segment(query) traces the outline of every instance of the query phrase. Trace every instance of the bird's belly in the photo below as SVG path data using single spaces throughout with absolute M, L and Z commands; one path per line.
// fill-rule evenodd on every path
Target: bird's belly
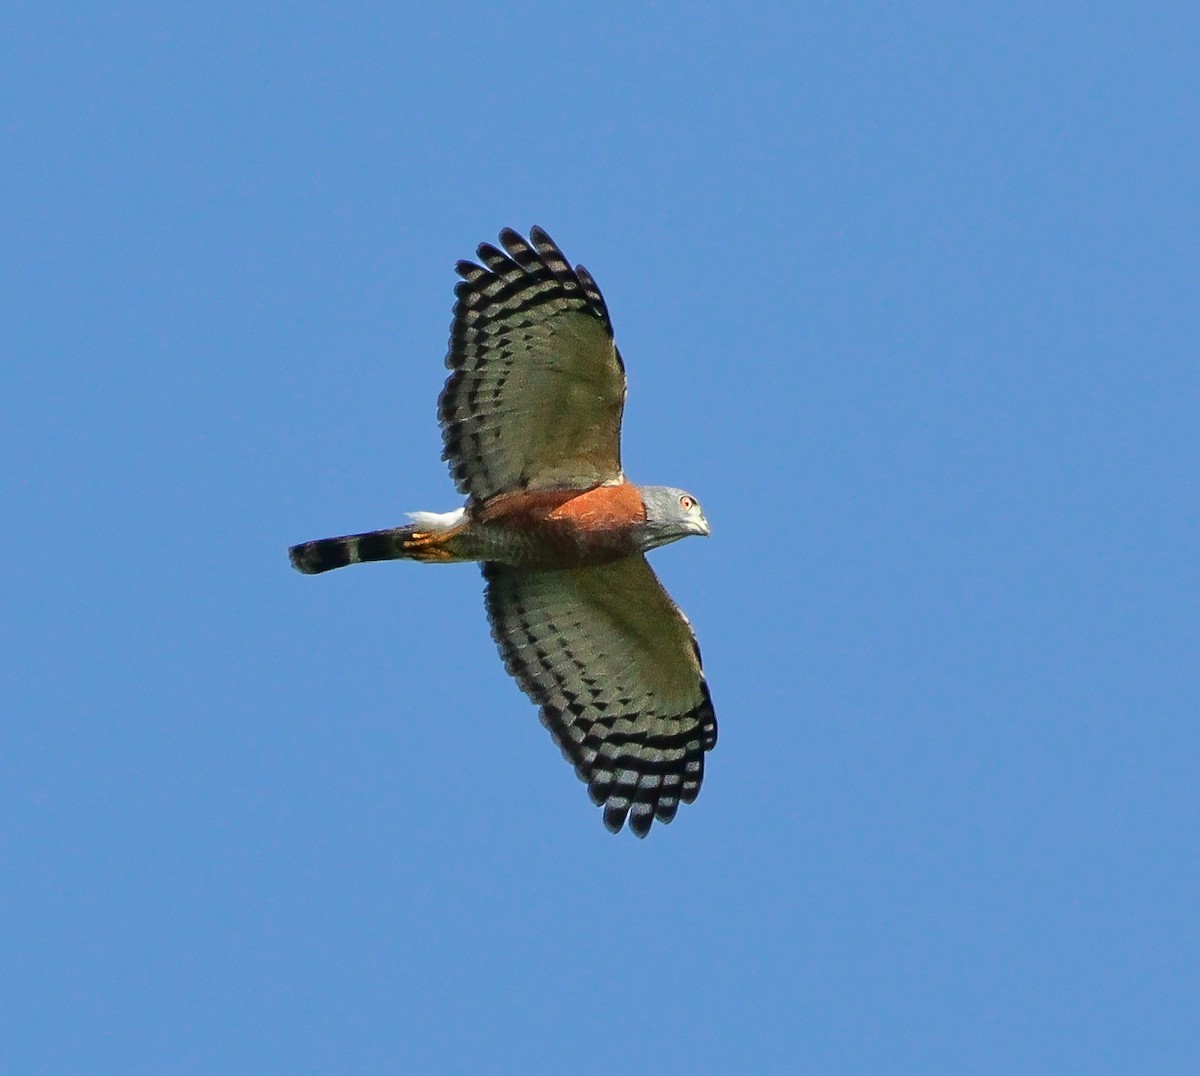
M 572 567 L 611 562 L 637 551 L 634 531 L 645 512 L 636 489 L 627 485 L 586 490 L 520 491 L 495 497 L 471 512 L 472 530 L 480 543 L 479 558 L 525 567 Z
M 578 567 L 611 562 L 636 551 L 629 533 L 613 528 L 596 529 L 583 527 L 571 520 L 543 520 L 531 527 L 516 527 L 500 523 L 481 524 L 476 531 L 479 559 L 532 568 L 549 567 Z

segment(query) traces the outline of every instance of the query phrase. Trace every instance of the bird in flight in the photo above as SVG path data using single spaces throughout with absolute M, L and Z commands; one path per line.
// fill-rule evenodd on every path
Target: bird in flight
M 509 228 L 500 233 L 501 247 L 485 243 L 476 249 L 480 264 L 461 260 L 446 367 L 451 371 L 438 402 L 445 458 L 466 505 L 448 513 L 413 512 L 411 525 L 302 543 L 289 549 L 292 565 L 310 575 L 360 562 L 405 559 L 434 563 L 481 561 L 492 633 L 508 672 L 539 709 L 542 721 L 602 811 L 606 828 L 646 836 L 654 820 L 671 822 L 680 804 L 694 801 L 702 783 L 705 753 L 716 745 L 717 723 L 692 629 L 650 568 L 644 552 L 691 535 L 709 535 L 709 525 L 696 498 L 674 487 L 633 485 L 625 476 L 620 459 L 620 430 L 627 383 L 605 301 L 587 270 L 571 266 L 546 232 L 535 226 L 527 239 Z

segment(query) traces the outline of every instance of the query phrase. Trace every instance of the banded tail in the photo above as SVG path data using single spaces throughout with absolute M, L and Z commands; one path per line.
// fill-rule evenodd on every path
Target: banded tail
M 317 540 L 296 545 L 289 549 L 291 564 L 304 574 L 317 574 L 351 564 L 399 559 L 410 559 L 428 562 L 444 562 L 460 559 L 447 541 L 461 528 L 418 524 L 395 528 Z

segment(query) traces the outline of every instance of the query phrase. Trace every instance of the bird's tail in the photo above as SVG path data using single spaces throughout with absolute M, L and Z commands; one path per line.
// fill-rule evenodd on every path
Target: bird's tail
M 350 564 L 397 559 L 410 559 L 429 562 L 444 562 L 462 559 L 453 548 L 452 539 L 460 528 L 432 528 L 417 524 L 396 528 L 310 541 L 291 547 L 289 553 L 292 565 L 304 574 L 317 574 Z

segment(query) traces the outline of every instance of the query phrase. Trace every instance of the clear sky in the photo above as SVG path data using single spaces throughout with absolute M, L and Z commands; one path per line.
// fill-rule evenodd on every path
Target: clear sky
M 450 5 L 7 5 L 0 29 L 0 347 L 3 660 L 0 664 L 0 1070 L 13 1073 L 792 1072 L 1200 1072 L 1200 559 L 1200 16 L 1194 3 Z M 474 566 L 370 565 L 305 579 L 287 565 L 291 542 L 400 523 L 406 510 L 455 508 L 435 420 L 457 260 L 506 227 L 541 224 L 605 292 L 630 375 L 624 458 L 633 480 L 681 485 L 701 498 L 714 531 L 651 557 L 699 634 L 722 732 L 699 800 L 644 841 L 612 836 L 494 653 Z

